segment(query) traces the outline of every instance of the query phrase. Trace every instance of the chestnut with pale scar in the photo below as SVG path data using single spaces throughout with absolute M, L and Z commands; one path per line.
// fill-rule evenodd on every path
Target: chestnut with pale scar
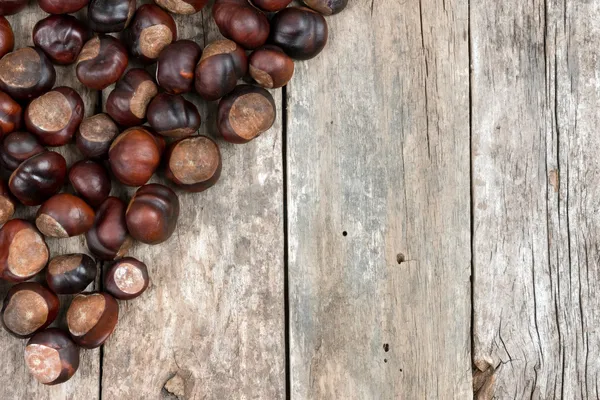
M 57 316 L 60 304 L 57 296 L 51 291 L 40 284 L 35 282 L 26 282 L 15 285 L 11 288 L 5 297 L 2 309 L 2 323 L 6 330 L 13 335 L 20 338 L 24 338 L 32 336 L 36 332 L 45 328 L 53 322 Z
M 66 318 L 69 331 L 74 341 L 79 345 L 86 348 L 96 348 L 103 344 L 113 332 L 116 326 L 118 319 L 118 305 L 115 299 L 109 293 L 103 293 L 80 294 L 74 298 L 67 312 Z
M 0 275 L 3 279 L 15 282 L 20 282 L 25 281 L 33 277 L 45 267 L 48 261 L 49 255 L 48 248 L 42 236 L 32 224 L 26 221 L 19 219 L 14 219 L 7 222 L 0 230 Z
M 128 300 L 133 299 L 139 296 L 145 291 L 149 284 L 149 277 L 146 265 L 142 262 L 132 257 L 126 257 L 116 262 L 110 267 L 106 273 L 104 281 L 106 291 L 118 299 L 123 300 Z
M 33 377 L 42 384 L 53 385 L 62 383 L 70 379 L 78 369 L 80 360 L 80 350 L 67 334 L 61 330 L 56 328 L 50 328 L 36 334 L 30 339 L 25 348 L 24 355 L 25 363 Z
M 183 189 L 190 192 L 200 192 L 205 190 L 214 185 L 220 177 L 222 166 L 221 156 L 218 145 L 211 139 L 205 136 L 195 136 L 175 142 L 169 147 L 166 157 L 167 162 L 165 171 L 166 177 Z

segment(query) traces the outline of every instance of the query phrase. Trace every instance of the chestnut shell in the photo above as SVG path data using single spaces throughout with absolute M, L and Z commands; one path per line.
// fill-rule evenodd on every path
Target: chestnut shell
M 26 47 L 14 51 L 5 55 L 0 61 L 0 89 L 8 94 L 13 98 L 17 100 L 28 100 L 37 97 L 51 89 L 54 85 L 56 78 L 56 74 L 55 69 L 50 60 L 41 49 L 34 47 Z
M 0 147 L 0 164 L 8 170 L 13 171 L 23 162 L 33 156 L 41 153 L 47 150 L 39 143 L 37 136 L 36 136 L 28 132 L 13 132 L 4 137 Z
M 33 30 L 33 42 L 37 47 L 41 48 L 52 61 L 57 64 L 65 65 L 74 63 L 79 55 L 85 43 L 89 38 L 89 32 L 83 23 L 76 18 L 70 15 L 52 15 L 37 22 Z
M 328 39 L 328 27 L 325 18 L 320 14 L 306 7 L 290 7 L 278 12 L 271 21 L 271 33 L 270 42 L 282 48 L 286 54 L 295 59 L 302 60 L 306 60 L 314 58 L 322 51 L 326 44 Z
M 65 159 L 58 153 L 50 151 L 45 151 L 24 161 L 12 174 L 9 180 L 9 186 L 11 191 L 16 198 L 24 204 L 30 206 L 40 205 L 59 191 L 65 182 L 67 167 Z
M 58 315 L 60 304 L 59 297 L 47 288 L 36 282 L 23 282 L 12 287 L 8 292 L 4 300 L 1 313 L 2 317 L 2 324 L 7 331 L 14 336 L 20 338 L 27 338 L 32 336 L 37 332 L 42 331 L 54 321 Z M 5 318 L 7 310 L 13 300 L 25 302 L 25 305 L 21 305 L 23 308 L 27 306 L 33 307 L 40 306 L 40 301 L 43 301 L 45 310 L 45 321 L 31 321 L 31 318 L 40 316 L 34 314 L 37 310 L 31 310 L 31 313 L 18 313 L 19 310 L 15 310 L 20 316 L 18 323 L 27 323 L 32 324 L 37 322 L 37 328 L 27 333 L 12 330 Z M 32 294 L 34 297 L 24 297 Z M 26 311 L 22 309 L 19 311 Z
M 54 385 L 66 382 L 75 374 L 78 369 L 80 360 L 80 352 L 79 348 L 71 339 L 68 334 L 57 328 L 49 328 L 36 334 L 28 341 L 25 351 L 25 361 L 34 377 L 41 383 L 48 385 Z M 53 356 L 53 351 L 57 352 L 59 359 L 56 367 L 60 366 L 60 371 L 48 375 L 47 370 L 36 371 L 36 367 L 40 364 L 46 367 L 47 363 L 44 362 L 40 363 L 37 357 L 44 356 L 44 353 L 49 352 L 48 358 Z M 44 352 L 38 356 L 37 352 Z M 32 358 L 30 366 L 30 357 Z

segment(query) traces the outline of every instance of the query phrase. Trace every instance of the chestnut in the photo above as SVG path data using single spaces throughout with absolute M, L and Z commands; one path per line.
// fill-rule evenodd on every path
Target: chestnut
M 127 257 L 113 263 L 104 276 L 104 284 L 105 290 L 119 300 L 130 300 L 140 296 L 147 288 L 149 284 L 149 277 L 147 267 L 143 262 L 131 257 Z
M 24 116 L 25 124 L 29 132 L 36 134 L 42 144 L 49 146 L 61 146 L 69 143 L 84 117 L 84 104 L 80 95 L 73 88 L 63 86 L 55 88 L 32 101 L 27 107 Z
M 0 0 L 0 15 L 12 15 L 17 13 L 24 9 L 28 5 L 28 0 Z
M 193 88 L 195 67 L 199 60 L 202 52 L 198 44 L 190 40 L 180 40 L 166 46 L 160 54 L 157 61 L 156 74 L 156 80 L 159 86 L 163 88 L 166 92 L 173 94 L 178 94 L 190 92 Z
M 240 85 L 231 93 L 221 100 L 218 107 L 217 124 L 218 130 L 226 141 L 239 144 L 249 142 L 272 127 L 276 117 L 276 108 L 274 100 L 270 93 L 266 90 L 259 87 L 248 85 Z
M 9 181 L 9 186 L 10 190 L 15 197 L 24 204 L 30 206 L 40 205 L 59 191 L 63 185 L 65 180 L 67 169 L 66 162 L 62 155 L 58 153 L 50 151 L 45 151 L 24 161 L 11 175 Z
M 42 153 L 46 150 L 39 142 L 36 136 L 28 132 L 13 132 L 4 137 L 0 149 L 0 164 L 10 171 L 14 171 L 22 162 L 35 155 Z
M 80 235 L 85 233 L 94 225 L 95 213 L 93 209 L 79 197 L 66 193 L 62 193 L 54 196 L 47 200 L 38 210 L 36 217 L 36 225 L 40 232 L 47 237 L 58 238 L 65 238 Z
M 81 160 L 72 165 L 68 177 L 70 182 L 76 193 L 80 196 L 89 204 L 94 207 L 98 207 L 109 196 L 111 189 L 111 180 L 105 168 L 100 164 L 90 160 Z
M 266 12 L 276 12 L 281 10 L 287 7 L 291 2 L 291 0 L 252 0 L 253 5 Z
M 107 340 L 114 330 L 118 321 L 118 317 L 119 309 L 118 304 L 114 297 L 107 293 L 99 292 L 101 293 L 79 294 L 74 298 L 67 312 L 66 318 L 69 331 L 75 343 L 84 348 L 90 349 L 99 347 Z
M 13 50 L 14 46 L 14 34 L 12 28 L 10 24 L 6 18 L 0 15 L 0 59 L 5 55 Z
M 102 113 L 84 119 L 80 125 L 76 135 L 76 145 L 78 149 L 85 157 L 94 158 L 100 158 L 106 156 L 113 140 L 120 132 L 116 124 L 108 115 Z
M 35 334 L 27 343 L 24 354 L 25 362 L 30 372 L 37 381 L 46 385 L 54 385 L 66 382 L 74 375 L 79 366 L 80 358 L 79 359 L 80 352 L 79 348 L 66 333 L 59 329 L 55 328 L 50 328 Z
M 16 208 L 16 204 L 13 198 L 5 181 L 0 179 L 0 225 L 4 224 L 11 219 L 14 214 Z
M 129 24 L 136 10 L 136 0 L 90 0 L 88 7 L 88 20 L 90 28 L 95 32 L 104 33 L 119 32 L 125 29 Z
M 200 192 L 205 190 L 214 185 L 220 177 L 222 165 L 221 156 L 218 145 L 211 139 L 205 136 L 192 136 L 194 137 L 185 138 L 171 144 L 166 154 L 165 171 L 165 176 L 183 189 L 189 192 Z
M 269 21 L 264 13 L 256 8 L 246 0 L 216 0 L 212 8 L 213 17 L 222 35 L 247 49 L 254 49 L 263 45 L 269 37 L 270 27 Z
M 204 50 L 202 56 L 195 69 L 195 88 L 199 95 L 206 100 L 211 101 L 217 100 L 224 96 L 233 90 L 237 84 L 237 81 L 246 75 L 248 68 L 248 61 L 244 49 L 231 40 L 218 40 L 208 45 Z
M 150 74 L 143 69 L 139 68 L 135 68 L 128 71 L 121 80 L 117 83 L 115 88 L 110 94 L 106 102 L 106 111 L 118 124 L 129 127 L 142 124 L 146 117 L 146 111 L 149 103 L 158 94 L 158 89 Z
M 188 101 L 181 95 L 174 95 L 165 93 L 161 93 L 153 99 L 148 108 L 148 121 L 153 130 L 157 133 L 164 136 L 178 138 L 190 136 L 197 132 L 201 124 L 201 118 L 196 106 L 192 103 Z
M 33 47 L 26 47 L 14 51 L 5 55 L 0 61 L 0 89 L 8 94 L 13 98 L 17 100 L 27 100 L 37 97 L 51 89 L 54 85 L 56 78 L 56 74 L 55 69 L 50 60 L 41 49 Z
M 43 50 L 48 57 L 56 64 L 67 65 L 75 62 L 89 36 L 88 32 L 83 23 L 76 18 L 70 15 L 52 15 L 37 22 L 33 30 L 33 41 L 36 46 Z
M 46 280 L 49 287 L 57 294 L 77 294 L 82 292 L 95 280 L 97 273 L 97 267 L 95 261 L 89 256 L 85 254 L 69 254 L 55 257 L 49 262 L 46 274 Z
M 112 144 L 109 150 L 109 163 L 112 171 L 116 178 L 122 183 L 129 186 L 140 186 L 145 184 L 152 176 L 159 165 L 162 151 L 161 146 L 156 137 L 147 130 L 141 127 L 134 127 L 126 130 L 117 137 Z
M 22 107 L 6 93 L 0 91 L 0 136 L 8 134 L 20 128 L 21 127 L 22 113 Z
M 74 13 L 80 10 L 87 5 L 89 0 L 38 0 L 38 3 L 41 9 L 50 14 L 67 14 Z
M 129 250 L 133 242 L 127 230 L 125 217 L 126 205 L 123 201 L 115 197 L 108 197 L 100 206 L 97 211 L 93 227 L 86 233 L 87 246 L 93 255 L 102 260 L 113 260 L 123 257 Z
M 52 323 L 57 317 L 60 305 L 57 295 L 37 282 L 24 282 L 13 286 L 8 292 L 4 300 L 2 311 L 2 323 L 6 330 L 13 335 L 19 338 L 25 338 L 33 336 L 37 332 L 44 329 Z
M 276 14 L 271 21 L 271 34 L 270 41 L 274 44 L 282 48 L 284 52 L 294 59 L 303 60 L 307 60 L 315 57 L 322 51 L 326 44 L 328 39 L 328 27 L 325 18 L 320 14 L 306 7 L 291 7 L 283 10 Z
M 137 10 L 131 23 L 124 33 L 123 38 L 124 42 L 128 48 L 131 55 L 140 59 L 144 62 L 148 63 L 156 61 L 164 47 L 177 40 L 177 30 L 175 22 L 172 16 L 159 7 L 153 4 L 144 4 Z
M 269 89 L 280 88 L 288 84 L 292 77 L 294 72 L 294 61 L 288 56 L 278 47 L 269 45 L 256 50 L 249 56 L 249 72 L 253 79 L 261 86 Z
M 89 88 L 98 90 L 102 90 L 119 80 L 125 71 L 128 63 L 128 58 L 126 50 L 118 39 L 111 36 L 103 35 L 92 38 L 85 44 L 77 60 L 76 67 L 76 75 L 80 82 Z
M 177 14 L 183 14 L 187 15 L 197 13 L 207 4 L 209 0 L 155 0 L 156 4 L 172 13 Z
M 133 238 L 147 244 L 158 244 L 163 242 L 170 238 L 176 227 L 180 209 L 178 197 L 170 188 L 160 184 L 149 184 L 138 189 L 130 202 L 126 212 L 126 219 L 128 231 Z
M 0 278 L 14 282 L 20 282 L 25 281 L 33 277 L 45 267 L 48 261 L 49 255 L 49 251 L 43 237 L 31 223 L 20 219 L 12 219 L 5 224 L 0 230 Z
M 322 14 L 327 16 L 339 13 L 347 6 L 349 0 L 303 0 L 305 4 L 314 10 Z

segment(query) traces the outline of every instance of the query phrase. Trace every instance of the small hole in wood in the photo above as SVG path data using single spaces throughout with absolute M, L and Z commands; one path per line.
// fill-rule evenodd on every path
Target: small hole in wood
M 343 231 L 343 233 L 342 233 L 345 238 L 348 234 L 347 231 Z
M 387 343 L 383 345 L 383 348 L 385 352 L 388 352 L 389 350 L 389 343 L 388 345 Z
M 387 363 L 387 359 L 384 359 L 384 363 Z
M 405 255 L 402 253 L 398 253 L 397 256 L 397 262 L 399 265 L 406 261 Z

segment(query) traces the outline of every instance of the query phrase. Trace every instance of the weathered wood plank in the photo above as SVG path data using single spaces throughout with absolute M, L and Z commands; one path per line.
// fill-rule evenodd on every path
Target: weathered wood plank
M 290 332 L 291 358 L 291 393 L 293 399 L 466 399 L 472 396 L 470 342 L 470 247 L 468 1 L 456 0 L 436 1 L 356 0 L 341 14 L 330 18 L 330 43 L 318 58 L 297 64 L 297 73 L 288 90 L 287 162 L 288 168 Z
M 600 62 L 598 55 L 600 7 L 599 2 L 572 2 L 560 0 L 523 2 L 511 0 L 502 2 L 471 3 L 473 78 L 473 153 L 474 235 L 474 360 L 478 370 L 488 369 L 486 386 L 478 398 L 586 399 L 598 397 L 599 350 L 599 318 L 600 298 L 597 292 L 599 257 L 598 249 L 600 166 L 597 155 L 600 144 L 597 129 L 600 124 L 600 88 L 597 78 Z

